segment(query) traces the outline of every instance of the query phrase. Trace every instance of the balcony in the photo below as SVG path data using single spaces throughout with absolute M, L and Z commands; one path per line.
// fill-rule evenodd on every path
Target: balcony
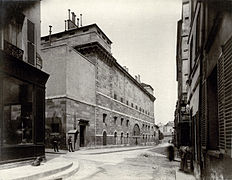
M 25 52 L 16 46 L 12 44 L 5 40 L 4 41 L 4 50 L 6 54 L 7 52 L 7 54 L 12 56 L 18 59 L 23 60 L 23 53 Z

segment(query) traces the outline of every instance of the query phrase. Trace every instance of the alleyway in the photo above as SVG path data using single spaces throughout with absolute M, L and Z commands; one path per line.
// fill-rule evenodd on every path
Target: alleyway
M 161 155 L 166 153 L 166 148 L 163 144 L 163 146 L 151 147 L 144 149 L 125 149 L 118 148 L 86 150 L 81 150 L 75 153 L 80 163 L 80 170 L 76 174 L 69 178 L 69 180 L 106 180 L 116 180 L 120 179 L 127 180 L 133 180 L 140 179 L 138 180 L 161 179 L 175 179 L 175 171 L 179 166 L 179 162 L 169 162 L 165 155 Z M 157 151 L 163 154 L 159 154 L 155 152 Z

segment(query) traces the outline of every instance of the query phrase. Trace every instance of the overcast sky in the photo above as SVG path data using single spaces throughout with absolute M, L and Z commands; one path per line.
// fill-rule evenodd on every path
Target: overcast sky
M 176 69 L 176 36 L 177 22 L 180 18 L 181 14 L 181 0 L 43 0 L 41 8 L 41 20 L 42 36 L 48 35 L 48 26 L 52 25 L 52 33 L 64 31 L 64 20 L 68 18 L 68 8 L 77 15 L 83 14 L 83 26 L 96 23 L 109 38 L 113 42 L 112 47 L 112 51 L 113 55 L 121 65 L 129 67 L 129 73 L 133 76 L 140 74 L 142 82 L 149 84 L 153 87 L 156 99 L 155 104 L 155 116 L 156 124 L 160 122 L 164 123 L 174 120 L 174 113 L 177 96 Z

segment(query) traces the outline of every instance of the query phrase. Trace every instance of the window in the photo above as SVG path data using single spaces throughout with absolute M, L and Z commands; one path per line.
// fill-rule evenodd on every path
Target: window
M 129 120 L 127 120 L 126 125 L 128 128 L 129 124 Z
M 107 116 L 107 114 L 103 114 L 103 122 L 104 124 Z
M 123 98 L 121 96 L 121 101 L 123 104 Z
M 125 119 L 121 118 L 121 125 L 123 125 L 123 120 Z
M 129 101 L 127 99 L 126 104 L 129 105 Z
M 133 103 L 131 103 L 131 107 L 133 108 Z
M 114 124 L 118 123 L 117 122 L 117 117 L 115 115 L 114 120 Z
M 191 38 L 190 45 L 190 72 L 192 72 L 194 64 L 193 50 L 193 41 Z
M 35 63 L 35 27 L 34 23 L 33 23 L 29 20 L 27 20 L 27 29 L 28 27 L 27 31 L 28 43 L 27 41 L 28 55 L 28 63 L 32 64 L 33 66 Z
M 114 94 L 114 99 L 117 100 L 117 96 L 118 95 Z
M 138 107 L 138 106 L 136 105 L 135 107 L 137 111 Z
M 6 145 L 11 145 L 22 144 L 33 143 L 33 119 L 32 104 L 33 90 L 33 86 L 27 83 L 18 80 L 13 78 L 8 77 L 3 80 L 3 136 L 3 144 Z

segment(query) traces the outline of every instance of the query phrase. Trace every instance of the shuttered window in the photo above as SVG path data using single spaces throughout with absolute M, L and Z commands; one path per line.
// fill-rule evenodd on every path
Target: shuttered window
M 207 106 L 206 103 L 207 101 L 206 96 L 207 98 L 206 93 L 206 83 L 204 80 L 202 87 L 202 112 L 201 123 L 200 121 L 201 125 L 201 144 L 202 148 L 206 148 L 207 141 L 206 140 L 207 129 L 206 126 L 207 128 L 206 124 L 207 120 L 206 116 L 207 108 L 206 110 Z
M 35 27 L 34 23 L 33 23 L 29 20 L 27 20 L 27 29 L 28 45 L 27 44 L 28 52 L 28 63 L 32 64 L 33 66 L 35 63 Z
M 218 63 L 218 85 L 219 83 L 218 90 L 218 102 L 219 118 L 218 116 L 219 122 L 219 134 L 220 138 L 219 140 L 220 150 L 231 156 L 232 156 L 231 146 L 232 136 L 232 36 L 225 44 L 222 48 L 222 56 L 219 58 Z

